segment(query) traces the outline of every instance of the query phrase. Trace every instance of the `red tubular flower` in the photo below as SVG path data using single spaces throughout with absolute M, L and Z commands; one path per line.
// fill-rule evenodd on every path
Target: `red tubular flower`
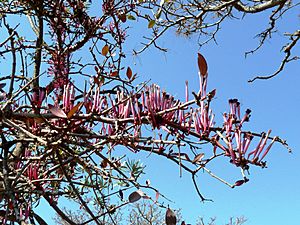
M 225 147 L 218 141 L 216 139 L 215 145 L 217 146 L 224 151 L 226 155 L 230 155 L 230 154 L 229 150 Z
M 165 131 L 170 134 L 173 133 L 165 126 L 161 126 L 161 128 Z
M 231 114 L 224 113 L 223 115 L 224 125 L 224 126 L 226 133 L 227 136 L 230 135 L 232 128 L 233 123 L 233 119 Z
M 75 92 L 74 85 L 71 83 L 69 83 L 65 85 L 64 84 L 63 100 L 63 110 L 66 112 L 68 112 L 73 108 L 75 99 Z
M 141 126 L 139 125 L 137 126 L 135 126 L 134 129 L 134 137 L 139 137 L 140 135 L 140 130 Z
M 132 99 L 130 96 L 129 103 L 130 101 L 130 106 L 133 118 L 134 118 L 134 122 L 136 125 L 136 118 L 137 120 L 136 115 L 136 114 L 134 106 L 132 100 Z
M 265 136 L 263 141 L 260 145 L 258 149 L 254 154 L 253 158 L 259 158 L 260 155 L 266 145 L 268 138 L 271 132 L 271 130 L 269 130 Z
M 182 114 L 184 114 L 183 110 L 179 110 L 178 116 L 179 120 L 179 125 L 182 125 L 182 122 L 184 126 L 183 119 L 184 121 L 184 115 Z
M 28 203 L 27 202 L 27 207 L 25 211 L 25 220 L 28 218 L 31 210 L 30 204 Z
M 33 178 L 34 180 L 38 179 L 38 170 L 39 166 L 35 163 L 34 163 L 33 167 L 32 170 L 33 168 L 32 175 L 33 173 Z
M 253 138 L 253 135 L 249 133 L 244 133 L 243 140 L 243 154 L 246 154 L 247 151 Z
M 186 123 L 185 119 L 185 115 L 184 110 L 179 110 L 179 121 L 180 125 L 185 126 L 185 121 Z
M 264 158 L 268 153 L 275 141 L 276 141 L 277 137 L 274 137 L 269 145 L 266 149 L 264 153 L 261 158 L 260 157 L 259 163 L 262 162 L 262 161 Z
M 108 104 L 107 101 L 106 96 L 102 96 L 101 101 L 97 109 L 97 112 L 100 113 L 101 113 L 102 110 L 107 108 Z
M 206 105 L 202 111 L 201 118 L 200 116 L 201 120 L 201 123 L 203 127 L 202 130 L 203 128 L 203 134 L 204 132 L 207 136 L 208 135 L 209 129 L 209 119 L 208 110 L 208 106 Z
M 19 212 L 20 218 L 24 217 L 23 216 L 23 212 L 22 207 L 20 207 Z
M 202 76 L 199 71 L 199 75 L 200 91 L 200 95 L 201 97 L 205 97 L 206 96 L 207 82 L 207 76 Z
M 116 107 L 118 111 L 117 114 L 119 116 L 121 116 L 123 112 L 124 108 L 124 103 L 122 102 L 123 100 L 123 92 L 121 92 L 117 91 L 117 96 L 116 103 L 117 103 Z
M 188 92 L 189 94 L 188 89 L 188 81 L 185 81 L 185 90 L 186 102 L 188 102 L 189 97 Z
M 158 99 L 157 87 L 156 85 L 152 85 L 151 97 L 152 103 L 152 107 L 154 112 L 158 111 L 159 110 Z
M 236 164 L 236 155 L 232 145 L 232 140 L 229 136 L 227 139 L 228 143 L 227 141 L 228 145 L 228 150 L 230 154 L 231 158 L 233 164 Z
M 239 158 L 242 158 L 243 152 L 243 142 L 241 140 L 241 131 L 242 130 L 236 129 L 234 133 L 235 137 L 236 144 L 236 148 L 239 153 Z
M 159 86 L 157 86 L 157 105 L 159 109 L 160 111 L 161 109 L 161 91 Z
M 130 114 L 130 103 L 131 102 L 127 101 L 125 106 L 124 109 L 123 118 L 128 118 Z
M 39 108 L 41 107 L 42 103 L 44 100 L 46 96 L 46 89 L 42 87 L 41 87 L 37 90 L 39 91 L 34 91 L 31 97 L 31 99 L 34 105 L 35 105 Z
M 162 94 L 162 101 L 161 106 L 162 104 L 162 110 L 166 109 L 167 100 L 167 96 L 166 92 L 163 91 Z
M 249 109 L 247 109 L 245 114 L 243 118 L 241 120 L 239 126 L 242 127 L 242 125 L 244 122 L 248 122 L 250 117 L 251 110 Z
M 258 151 L 264 138 L 262 136 L 258 144 L 255 149 L 248 154 L 247 159 L 249 159 L 251 155 L 256 154 Z M 254 160 L 254 157 L 253 158 Z
M 32 164 L 29 164 L 29 165 L 27 169 L 27 175 L 30 181 L 31 179 L 32 181 Z
M 99 86 L 96 90 L 96 97 L 95 102 L 96 100 L 95 106 L 96 112 L 100 113 L 102 108 L 101 105 L 100 98 L 102 101 L 103 99 L 101 99 L 100 95 L 100 88 Z
M 195 112 L 192 114 L 194 123 L 194 128 L 196 133 L 201 134 L 201 130 L 200 125 L 198 119 L 197 113 Z
M 97 112 L 98 111 L 99 103 L 99 99 L 98 94 L 99 96 L 98 89 L 97 87 L 96 89 L 93 96 L 93 102 L 91 111 L 93 112 Z
M 92 101 L 91 101 L 89 96 L 85 94 L 84 95 L 84 104 L 86 112 L 86 113 L 90 113 L 92 109 L 93 104 Z
M 229 99 L 228 102 L 229 102 L 230 110 L 230 114 L 235 114 L 234 111 L 234 105 L 233 101 L 234 103 L 233 99 Z
M 150 107 L 149 92 L 146 88 L 145 95 L 145 105 L 148 111 L 149 111 Z
M 114 117 L 118 117 L 118 113 L 114 102 L 112 99 L 110 94 L 108 94 L 108 96 L 110 100 L 113 113 L 114 113 Z
M 137 114 L 138 124 L 141 124 L 141 112 L 138 102 L 138 98 L 136 98 L 135 101 L 135 105 L 137 110 Z
M 144 111 L 146 106 L 145 102 L 145 98 L 144 91 L 141 92 L 142 106 L 142 107 Z
M 236 99 L 229 99 L 230 110 L 230 114 L 232 115 L 234 119 L 236 119 L 240 120 L 240 104 L 238 100 Z
M 157 100 L 156 91 L 156 85 L 152 85 L 150 89 L 151 90 L 150 95 L 151 105 L 153 112 L 157 112 L 158 110 Z
M 113 129 L 111 124 L 108 124 L 107 133 L 108 135 L 112 135 L 114 133 L 114 129 Z
M 63 99 L 63 109 L 66 113 L 68 111 L 69 103 L 69 90 L 70 92 L 69 88 L 69 84 L 65 85 L 64 84 Z
M 189 115 L 190 113 L 188 124 L 188 131 L 190 131 L 193 120 L 193 116 L 192 118 L 193 112 L 193 107 L 192 109 L 191 107 L 190 111 Z

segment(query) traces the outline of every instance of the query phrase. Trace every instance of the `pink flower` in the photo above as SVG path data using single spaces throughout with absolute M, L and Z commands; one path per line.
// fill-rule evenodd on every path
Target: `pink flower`
M 40 108 L 44 99 L 45 99 L 46 95 L 46 88 L 41 87 L 37 90 L 34 90 L 32 95 L 31 98 L 33 104 L 37 106 L 37 108 Z

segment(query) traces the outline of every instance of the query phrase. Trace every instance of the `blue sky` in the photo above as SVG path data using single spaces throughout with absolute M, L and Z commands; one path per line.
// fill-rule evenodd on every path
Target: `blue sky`
M 253 37 L 261 31 L 268 22 L 265 14 L 249 16 L 242 20 L 234 20 L 228 21 L 223 25 L 218 37 L 218 45 L 212 43 L 200 49 L 197 44 L 197 36 L 186 38 L 176 36 L 170 31 L 160 42 L 162 46 L 169 48 L 168 53 L 162 53 L 155 49 L 151 49 L 137 58 L 131 61 L 137 64 L 132 70 L 137 70 L 141 80 L 151 79 L 169 92 L 180 98 L 184 99 L 184 83 L 187 79 L 190 84 L 190 90 L 198 90 L 197 63 L 197 54 L 199 50 L 207 59 L 209 67 L 209 90 L 217 88 L 217 96 L 213 103 L 216 117 L 221 119 L 222 113 L 228 110 L 228 98 L 238 98 L 241 102 L 243 109 L 252 108 L 251 122 L 246 127 L 257 132 L 272 130 L 272 134 L 286 139 L 293 150 L 293 154 L 288 154 L 286 149 L 279 144 L 275 145 L 267 157 L 268 165 L 267 169 L 254 168 L 250 169 L 250 182 L 238 188 L 232 189 L 204 174 L 198 178 L 201 189 L 205 196 L 214 200 L 214 202 L 201 203 L 192 185 L 191 179 L 187 173 L 180 179 L 178 167 L 154 156 L 144 159 L 148 162 L 147 171 L 152 183 L 158 186 L 162 192 L 176 202 L 173 207 L 182 208 L 182 213 L 187 222 L 194 224 L 197 217 L 202 216 L 207 219 L 211 217 L 217 217 L 218 224 L 225 224 L 231 216 L 245 216 L 249 221 L 245 224 L 252 225 L 268 224 L 277 225 L 285 224 L 290 225 L 296 225 L 300 219 L 300 184 L 298 172 L 300 170 L 299 155 L 300 95 L 299 61 L 290 63 L 279 76 L 267 81 L 257 81 L 250 84 L 246 81 L 257 75 L 267 75 L 275 71 L 284 55 L 280 52 L 281 46 L 287 41 L 283 37 L 283 31 L 292 31 L 294 25 L 299 22 L 295 9 L 285 20 L 279 21 L 279 27 L 282 31 L 274 35 L 272 39 L 266 42 L 265 46 L 255 54 L 244 58 L 244 53 L 256 47 L 258 40 Z M 217 161 L 210 169 L 233 183 L 239 171 L 226 161 Z M 131 39 L 134 47 L 138 46 L 136 33 Z M 294 50 L 300 53 L 299 46 Z
M 280 75 L 268 81 L 257 81 L 251 84 L 246 81 L 257 74 L 269 74 L 276 70 L 283 56 L 279 51 L 283 42 L 283 33 L 276 34 L 261 50 L 245 59 L 244 55 L 245 51 L 255 48 L 259 41 L 253 38 L 268 22 L 264 14 L 246 17 L 243 21 L 236 20 L 227 21 L 222 28 L 217 39 L 218 45 L 211 43 L 200 49 L 197 44 L 197 36 L 186 38 L 176 36 L 173 31 L 168 32 L 165 37 L 160 40 L 161 45 L 170 49 L 166 54 L 151 48 L 138 57 L 127 57 L 127 62 L 134 72 L 138 72 L 140 82 L 150 79 L 177 97 L 184 100 L 184 81 L 189 80 L 190 90 L 198 90 L 197 52 L 200 50 L 207 60 L 209 67 L 209 90 L 217 88 L 217 95 L 213 105 L 217 120 L 221 121 L 222 113 L 228 110 L 228 98 L 236 98 L 240 100 L 243 109 L 252 108 L 251 122 L 246 126 L 251 130 L 259 132 L 272 129 L 272 134 L 286 139 L 293 150 L 293 154 L 288 154 L 286 149 L 279 144 L 274 145 L 266 159 L 269 167 L 265 169 L 255 168 L 250 169 L 250 182 L 238 188 L 231 189 L 205 174 L 198 177 L 198 182 L 205 197 L 213 199 L 214 202 L 201 203 L 194 189 L 189 175 L 185 174 L 180 179 L 178 166 L 165 160 L 161 160 L 153 155 L 147 158 L 141 154 L 141 160 L 147 164 L 145 179 L 149 178 L 154 186 L 158 187 L 160 191 L 176 203 L 169 203 L 172 208 L 181 208 L 183 217 L 188 223 L 194 224 L 198 216 L 202 216 L 207 219 L 211 217 L 217 217 L 218 224 L 225 224 L 231 216 L 245 216 L 248 220 L 247 225 L 259 225 L 263 224 L 282 225 L 296 225 L 300 219 L 300 182 L 299 177 L 300 165 L 299 161 L 300 93 L 299 61 L 290 63 Z M 225 160 L 217 160 L 209 169 L 233 183 L 239 177 L 239 170 L 235 168 Z M 138 25 L 138 29 L 129 32 L 127 53 L 129 53 L 132 47 L 136 48 L 140 46 L 140 35 L 148 28 L 139 22 L 129 22 L 132 27 Z M 279 24 L 282 29 L 291 31 L 294 24 L 299 24 L 299 19 L 292 20 L 298 16 L 296 11 L 292 11 L 291 17 Z M 41 206 L 42 216 L 49 219 L 54 214 Z M 299 52 L 299 45 L 295 50 Z

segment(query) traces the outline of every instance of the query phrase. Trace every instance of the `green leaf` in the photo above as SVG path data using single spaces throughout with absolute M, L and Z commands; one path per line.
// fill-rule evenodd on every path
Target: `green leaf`
M 152 29 L 155 24 L 156 23 L 155 20 L 150 20 L 148 24 L 148 28 L 150 29 L 151 27 Z
M 136 19 L 133 15 L 129 14 L 128 16 L 127 14 L 127 19 L 132 20 L 136 20 Z

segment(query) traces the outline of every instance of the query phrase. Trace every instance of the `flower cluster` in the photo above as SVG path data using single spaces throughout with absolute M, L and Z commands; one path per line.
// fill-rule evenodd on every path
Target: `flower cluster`
M 50 26 L 53 38 L 57 43 L 53 50 L 50 51 L 50 58 L 48 61 L 49 66 L 48 70 L 48 74 L 53 77 L 53 82 L 48 87 L 48 92 L 52 92 L 52 89 L 59 90 L 57 89 L 62 89 L 63 86 L 67 84 L 68 80 L 70 55 L 64 48 L 65 43 L 67 34 L 67 25 L 64 16 L 66 12 L 66 8 L 64 5 L 63 1 L 54 1 L 48 6 L 53 9 L 52 14 L 50 18 Z
M 34 91 L 31 97 L 31 100 L 33 104 L 34 105 L 38 108 L 40 108 L 41 107 L 43 102 L 46 97 L 46 89 L 41 87 L 36 91 Z
M 62 102 L 63 102 L 63 109 L 65 112 L 69 112 L 74 106 L 75 96 L 75 92 L 74 85 L 70 82 L 64 86 Z
M 119 23 L 113 22 L 115 21 L 112 21 L 110 22 L 108 27 L 113 37 L 117 37 L 116 38 L 120 43 L 124 43 L 124 42 L 126 38 L 126 30 L 122 29 Z
M 275 142 L 278 137 L 270 138 L 271 129 L 266 133 L 262 133 L 259 143 L 255 145 L 254 149 L 248 153 L 248 149 L 250 148 L 254 135 L 249 132 L 243 131 L 242 128 L 243 123 L 249 121 L 251 110 L 247 109 L 244 116 L 241 119 L 240 110 L 240 104 L 237 99 L 229 99 L 230 113 L 224 113 L 223 116 L 224 121 L 223 128 L 226 135 L 224 136 L 218 131 L 216 135 L 212 138 L 214 147 L 214 153 L 218 147 L 225 152 L 225 155 L 229 156 L 231 160 L 230 161 L 237 166 L 245 167 L 249 163 L 257 165 L 264 167 L 266 163 L 262 161 L 268 153 L 274 142 Z M 225 144 L 223 146 L 219 140 L 221 138 Z M 269 139 L 272 141 L 267 145 Z
M 265 166 L 263 160 L 276 140 L 276 137 L 268 144 L 270 133 L 260 135 L 261 139 L 257 145 L 253 144 L 253 134 L 242 130 L 244 122 L 249 121 L 251 110 L 247 109 L 244 115 L 241 115 L 240 102 L 236 99 L 229 99 L 229 112 L 223 114 L 223 118 L 224 122 L 222 128 L 216 128 L 214 120 L 215 116 L 210 108 L 210 102 L 215 95 L 216 91 L 207 92 L 207 76 L 200 75 L 200 91 L 195 95 L 195 99 L 189 101 L 188 94 L 188 86 L 186 82 L 186 102 L 179 101 L 155 84 L 149 86 L 145 86 L 140 92 L 136 93 L 131 92 L 127 93 L 119 90 L 113 95 L 101 91 L 101 85 L 95 87 L 93 92 L 84 95 L 84 100 L 85 112 L 92 115 L 99 115 L 116 123 L 106 123 L 102 121 L 100 127 L 100 133 L 103 135 L 111 135 L 126 128 L 128 124 L 133 124 L 134 131 L 134 138 L 140 135 L 140 129 L 143 124 L 151 124 L 153 129 L 162 129 L 171 134 L 182 137 L 190 135 L 211 142 L 214 146 L 213 151 L 214 155 L 218 149 L 223 151 L 226 156 L 230 157 L 230 161 L 237 166 L 244 167 L 249 163 L 261 166 Z M 64 86 L 64 90 L 62 98 L 62 110 L 65 114 L 65 118 L 75 107 L 75 93 L 73 84 L 70 83 Z M 196 102 L 199 107 L 189 109 L 188 106 Z M 254 149 L 250 151 L 251 145 L 255 145 Z M 80 121 L 74 122 L 81 125 Z
M 102 5 L 102 9 L 103 13 L 107 15 L 111 15 L 114 11 L 114 6 L 115 8 L 114 1 L 115 0 L 104 0 Z

